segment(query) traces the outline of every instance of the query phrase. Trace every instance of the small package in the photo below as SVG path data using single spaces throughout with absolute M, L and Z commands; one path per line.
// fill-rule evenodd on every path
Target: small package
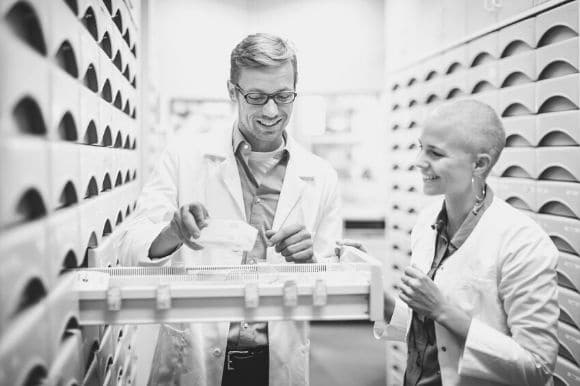
M 248 251 L 252 250 L 257 236 L 258 230 L 245 222 L 238 220 L 215 219 L 210 218 L 206 220 L 208 225 L 200 231 L 200 238 L 194 239 L 192 237 L 192 241 L 206 248 L 222 248 L 238 251 Z

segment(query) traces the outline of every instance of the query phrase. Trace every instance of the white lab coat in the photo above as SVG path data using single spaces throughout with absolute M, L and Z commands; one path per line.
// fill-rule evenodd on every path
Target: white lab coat
M 463 245 L 441 265 L 435 278 L 435 282 L 444 295 L 455 301 L 473 317 L 464 348 L 447 329 L 436 323 L 435 328 L 442 382 L 443 386 L 460 385 L 541 385 L 552 384 L 552 375 L 558 351 L 557 328 L 558 315 L 556 265 L 558 252 L 546 233 L 532 220 L 495 196 L 493 201 Z M 442 203 L 438 202 L 421 213 L 412 233 L 412 263 L 425 273 L 429 270 L 433 259 L 436 233 L 430 226 L 435 220 Z M 390 324 L 383 330 L 374 330 L 383 339 L 405 341 L 411 322 L 411 309 L 398 299 Z
M 140 195 L 136 212 L 121 240 L 120 246 L 125 265 L 152 264 L 147 256 L 151 243 L 171 219 L 174 211 L 182 205 L 193 202 L 202 202 L 212 218 L 246 220 L 239 173 L 232 147 L 232 128 L 222 132 L 190 135 L 179 135 L 167 148 Z M 313 237 L 315 257 L 321 259 L 334 255 L 335 240 L 341 238 L 342 228 L 337 187 L 337 174 L 327 162 L 307 151 L 288 136 L 287 147 L 290 157 L 272 228 L 278 231 L 282 226 L 297 223 L 304 224 Z M 309 353 L 308 324 L 304 322 L 283 321 L 269 323 L 270 361 L 270 385 L 309 385 Z M 193 385 L 219 385 L 221 381 L 229 322 L 192 324 L 193 362 Z M 171 258 L 171 264 L 240 264 L 242 257 L 240 253 L 207 250 L 195 251 L 183 246 L 178 252 L 154 264 L 164 264 Z M 267 261 L 272 264 L 286 262 L 273 248 L 268 248 Z

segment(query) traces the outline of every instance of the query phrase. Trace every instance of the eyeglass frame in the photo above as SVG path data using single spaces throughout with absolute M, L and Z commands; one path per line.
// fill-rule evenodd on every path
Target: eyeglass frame
M 270 94 L 259 92 L 247 92 L 240 87 L 237 83 L 233 83 L 236 90 L 238 90 L 248 104 L 255 106 L 262 106 L 266 105 L 271 98 L 278 105 L 282 104 L 283 105 L 290 104 L 294 102 L 298 94 L 294 90 L 282 91 Z M 258 94 L 266 97 L 265 103 L 253 103 L 248 100 L 247 96 L 251 94 Z M 289 93 L 293 94 L 292 100 L 288 102 L 279 102 L 274 98 L 281 93 Z

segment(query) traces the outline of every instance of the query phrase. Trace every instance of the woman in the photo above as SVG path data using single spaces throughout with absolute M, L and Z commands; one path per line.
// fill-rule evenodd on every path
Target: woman
M 505 136 L 500 120 L 490 107 L 479 102 L 466 100 L 439 107 L 427 118 L 420 139 L 421 150 L 416 165 L 423 177 L 423 190 L 426 195 L 443 195 L 443 201 L 425 209 L 419 216 L 411 236 L 411 266 L 406 268 L 399 285 L 399 300 L 391 294 L 385 294 L 385 318 L 388 324 L 384 330 L 375 332 L 382 338 L 393 340 L 407 340 L 408 352 L 405 385 L 540 385 L 551 384 L 558 349 L 557 332 L 558 315 L 556 265 L 558 252 L 546 233 L 531 219 L 493 195 L 485 180 L 503 149 Z

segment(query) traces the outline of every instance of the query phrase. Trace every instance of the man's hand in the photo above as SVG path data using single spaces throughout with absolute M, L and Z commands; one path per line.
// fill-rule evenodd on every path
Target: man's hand
M 365 253 L 367 253 L 366 249 L 362 243 L 356 240 L 348 239 L 341 239 L 343 240 L 338 240 L 334 243 L 336 244 L 335 249 L 335 255 L 339 258 L 342 256 L 343 252 L 344 246 L 348 246 L 353 247 Z
M 399 296 L 408 306 L 418 313 L 431 319 L 437 320 L 445 306 L 445 298 L 433 280 L 417 268 L 413 266 L 408 266 L 405 270 L 399 285 L 401 292 Z
M 172 219 L 170 223 L 170 231 L 183 243 L 192 249 L 199 250 L 203 248 L 201 245 L 197 244 L 191 240 L 192 236 L 195 239 L 199 238 L 201 229 L 207 226 L 206 220 L 209 216 L 209 215 L 205 207 L 199 203 L 193 203 L 183 206 L 176 211 L 175 211 Z
M 192 236 L 195 239 L 199 238 L 201 229 L 207 226 L 206 220 L 209 216 L 205 207 L 200 203 L 192 203 L 183 206 L 174 212 L 173 218 L 168 226 L 164 228 L 153 242 L 149 250 L 149 257 L 154 258 L 164 257 L 174 252 L 182 243 L 195 250 L 199 250 L 204 247 L 190 240 Z
M 269 230 L 265 231 L 265 234 L 268 239 L 268 244 L 275 247 L 276 252 L 281 253 L 287 262 L 304 263 L 309 263 L 313 262 L 314 256 L 313 247 L 313 243 L 311 235 L 306 229 L 304 225 L 295 224 L 284 227 L 277 231 Z

